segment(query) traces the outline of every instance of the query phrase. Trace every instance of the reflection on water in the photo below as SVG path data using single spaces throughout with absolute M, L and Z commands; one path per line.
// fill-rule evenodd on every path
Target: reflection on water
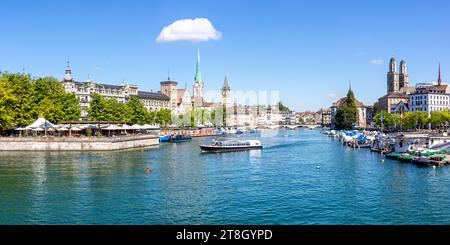
M 450 168 L 421 168 L 387 159 L 382 163 L 380 156 L 365 149 L 353 149 L 343 146 L 331 138 L 322 135 L 316 130 L 301 130 L 294 130 L 233 136 L 239 138 L 259 138 L 265 147 L 259 150 L 224 153 L 201 154 L 198 145 L 213 140 L 209 138 L 195 139 L 191 142 L 161 145 L 157 148 L 110 152 L 79 153 L 71 152 L 0 152 L 0 224 L 263 224 L 448 224 L 450 220 Z M 152 170 L 148 175 L 145 170 L 147 166 Z

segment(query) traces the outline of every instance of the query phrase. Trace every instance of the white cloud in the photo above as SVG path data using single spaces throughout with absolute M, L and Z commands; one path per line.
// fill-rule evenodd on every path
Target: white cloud
M 333 92 L 328 94 L 327 93 L 327 97 L 333 99 L 337 97 L 337 94 Z
M 174 22 L 168 26 L 164 27 L 159 35 L 156 40 L 158 42 L 163 42 L 186 41 L 195 42 L 213 40 L 217 40 L 221 38 L 221 32 L 217 31 L 213 26 L 209 20 L 205 18 L 198 18 L 194 19 L 184 19 L 178 20 Z
M 384 63 L 382 59 L 374 59 L 370 61 L 372 62 L 370 63 L 377 65 L 382 65 Z

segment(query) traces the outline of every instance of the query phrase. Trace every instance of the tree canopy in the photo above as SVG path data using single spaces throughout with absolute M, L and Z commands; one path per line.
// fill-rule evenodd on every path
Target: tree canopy
M 290 109 L 286 106 L 280 101 L 281 102 L 278 102 L 277 106 L 280 111 L 290 111 Z
M 355 96 L 352 90 L 350 88 L 345 99 L 345 103 L 341 107 L 337 109 L 335 116 L 335 128 L 338 129 L 352 129 L 355 124 L 357 124 L 358 120 L 358 112 L 355 101 L 356 101 Z
M 358 114 L 356 107 L 348 106 L 343 106 L 336 111 L 335 120 L 335 125 L 336 129 L 352 129 L 353 127 L 357 122 L 357 112 Z
M 110 121 L 123 122 L 137 124 L 152 124 L 156 123 L 163 127 L 164 127 L 172 123 L 171 110 L 167 109 L 162 109 L 158 111 L 148 111 L 140 100 L 135 96 L 131 96 L 126 103 L 122 103 L 113 98 L 109 99 L 105 98 L 101 95 L 97 93 L 93 95 L 90 105 L 87 109 L 89 119 L 96 121 Z
M 32 78 L 27 74 L 22 74 L 2 73 L 0 76 L 0 128 L 7 129 L 16 126 L 25 126 L 30 124 L 39 117 L 44 117 L 52 123 L 58 123 L 66 121 L 77 120 L 80 118 L 81 112 L 79 105 L 79 101 L 75 94 L 71 93 L 66 93 L 62 84 L 56 79 L 52 77 Z

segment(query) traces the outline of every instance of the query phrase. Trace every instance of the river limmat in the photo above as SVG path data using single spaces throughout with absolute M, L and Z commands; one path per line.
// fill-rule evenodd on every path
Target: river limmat
M 381 155 L 366 149 L 355 149 L 343 145 L 338 140 L 321 134 L 321 130 L 298 129 L 227 136 L 241 139 L 257 138 L 264 144 L 264 149 L 226 153 L 200 153 L 199 144 L 210 142 L 213 138 L 194 138 L 192 142 L 170 143 L 161 143 L 159 147 L 108 152 L 0 152 L 0 224 L 6 224 L 449 224 L 450 217 L 450 168 L 446 166 L 437 168 L 427 167 L 423 168 L 389 159 L 382 160 Z M 151 172 L 146 172 L 148 166 Z

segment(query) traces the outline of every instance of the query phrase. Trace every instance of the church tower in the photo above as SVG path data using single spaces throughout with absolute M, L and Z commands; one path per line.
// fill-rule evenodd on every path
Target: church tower
M 203 93 L 204 85 L 200 68 L 200 54 L 198 49 L 197 57 L 196 72 L 195 76 L 194 81 L 193 95 L 196 107 L 197 106 L 201 106 L 203 103 Z
M 221 90 L 222 96 L 222 102 L 223 106 L 228 107 L 230 106 L 230 87 L 228 83 L 227 76 L 225 76 L 224 82 Z
M 72 82 L 73 80 L 72 72 L 71 70 L 69 61 L 67 61 L 67 67 L 65 71 L 64 80 L 64 82 Z
M 393 56 L 390 61 L 390 68 L 388 73 L 387 74 L 387 93 L 398 92 L 399 90 L 399 75 L 397 71 L 397 67 L 396 60 Z
M 408 87 L 409 85 L 409 79 L 408 75 L 406 62 L 403 60 L 401 60 L 400 65 L 399 83 L 399 89 L 403 88 L 404 87 Z

